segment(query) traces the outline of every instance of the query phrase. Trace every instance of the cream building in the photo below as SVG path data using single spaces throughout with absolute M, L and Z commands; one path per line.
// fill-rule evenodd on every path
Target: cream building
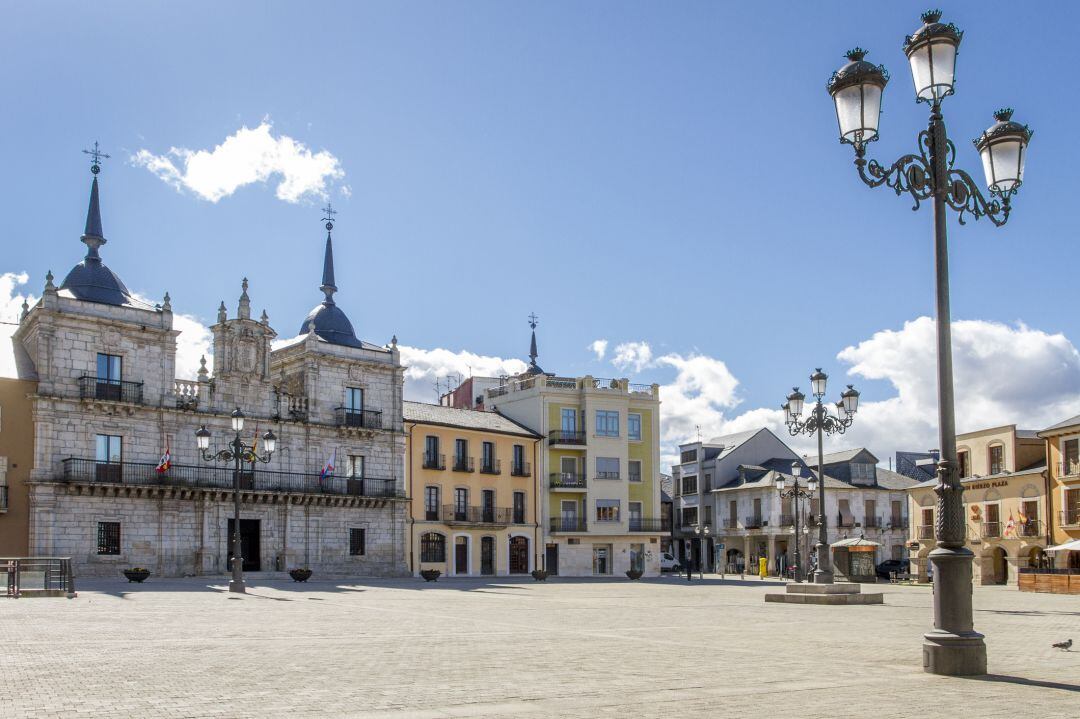
M 1044 550 L 1048 545 L 1047 467 L 1044 441 L 1033 431 L 1017 429 L 1014 424 L 957 435 L 957 458 L 964 488 L 964 511 L 966 520 L 968 547 L 974 552 L 973 579 L 978 584 L 1017 584 L 1019 569 L 1044 565 L 1047 560 Z M 909 546 L 912 574 L 927 582 L 931 571 L 927 557 L 935 545 L 934 530 L 937 509 L 934 488 L 936 479 L 918 484 L 909 490 L 911 542 Z
M 1076 416 L 1053 425 L 1038 434 L 1046 442 L 1046 447 L 1050 480 L 1047 507 L 1047 515 L 1050 521 L 1051 542 L 1053 546 L 1080 541 L 1080 416 Z M 1057 550 L 1053 559 L 1053 567 L 1080 571 L 1080 548 L 1069 550 Z

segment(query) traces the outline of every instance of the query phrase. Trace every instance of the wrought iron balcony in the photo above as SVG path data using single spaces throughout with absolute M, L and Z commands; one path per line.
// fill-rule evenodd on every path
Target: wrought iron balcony
M 574 473 L 552 473 L 550 476 L 549 487 L 553 489 L 585 489 L 587 486 L 586 476 Z
M 511 523 L 512 513 L 511 508 L 502 508 L 474 506 L 443 505 L 441 521 L 451 524 L 507 525 Z
M 587 443 L 585 431 L 576 431 L 556 430 L 549 433 L 549 444 L 578 445 L 584 445 Z
M 727 529 L 739 529 L 739 524 L 737 518 L 728 517 L 722 520 L 722 526 Z
M 549 528 L 550 532 L 554 533 L 563 532 L 587 532 L 587 520 L 583 517 L 557 517 L 550 519 Z
M 920 525 L 918 528 L 918 539 L 923 540 L 931 540 L 935 537 L 933 525 Z
M 634 532 L 660 532 L 670 530 L 670 525 L 660 518 L 650 518 L 630 517 L 629 522 L 629 531 Z
M 1002 526 L 1000 522 L 981 522 L 981 536 L 985 538 L 997 538 L 1001 536 Z
M 77 482 L 119 484 L 133 486 L 168 486 L 228 490 L 234 487 L 233 469 L 225 466 L 172 464 L 165 473 L 156 472 L 157 462 L 99 462 L 91 459 L 69 458 L 62 461 L 62 479 L 66 482 Z M 319 472 L 305 473 L 244 469 L 240 475 L 240 489 L 248 491 L 392 498 L 405 496 L 397 487 L 394 479 L 367 477 L 322 477 Z
M 474 472 L 474 459 L 471 457 L 455 456 L 452 468 L 453 471 L 464 472 Z
M 347 408 L 338 406 L 335 410 L 336 424 L 340 427 L 349 427 L 371 429 L 383 429 L 382 412 L 378 411 Z
M 761 528 L 763 525 L 763 520 L 761 516 L 750 516 L 745 518 L 744 527 L 748 529 L 752 529 Z
M 1018 522 L 1016 526 L 1016 535 L 1019 537 L 1040 537 L 1044 535 L 1043 523 L 1037 519 L 1030 519 L 1024 522 Z
M 143 404 L 143 383 L 100 378 L 93 376 L 84 375 L 78 378 L 79 392 L 80 399 L 88 399 L 112 401 L 139 404 Z
M 521 462 L 519 463 L 512 463 L 511 475 L 517 477 L 531 477 L 531 464 L 528 462 Z
M 845 517 L 841 515 L 836 518 L 836 526 L 839 528 L 854 528 L 855 524 L 854 516 Z
M 501 474 L 501 460 L 497 459 L 491 459 L 485 462 L 482 460 L 479 472 L 482 474 L 497 475 Z
M 790 527 L 794 526 L 794 515 L 790 514 L 780 514 L 780 522 L 779 526 L 784 527 Z
M 435 454 L 425 453 L 423 460 L 422 467 L 424 469 L 446 470 L 445 455 L 443 454 Z
M 881 517 L 871 516 L 864 517 L 862 524 L 866 528 L 878 528 L 880 529 L 883 525 Z

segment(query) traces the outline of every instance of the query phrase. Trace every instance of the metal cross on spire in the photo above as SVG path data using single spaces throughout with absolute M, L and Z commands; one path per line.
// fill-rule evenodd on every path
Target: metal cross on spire
M 99 148 L 99 143 L 95 141 L 92 150 L 84 149 L 82 152 L 91 156 L 92 160 L 91 172 L 95 175 L 99 174 L 101 169 L 100 162 L 103 159 L 109 159 L 110 155 L 101 152 Z
M 538 324 L 538 318 L 534 313 L 530 313 L 529 318 L 529 324 L 532 329 L 536 328 Z
M 332 205 L 328 200 L 327 206 L 322 209 L 325 214 L 325 218 L 321 218 L 326 222 L 326 229 L 329 231 L 333 229 L 333 221 L 334 215 L 338 214 L 338 211 L 332 209 Z

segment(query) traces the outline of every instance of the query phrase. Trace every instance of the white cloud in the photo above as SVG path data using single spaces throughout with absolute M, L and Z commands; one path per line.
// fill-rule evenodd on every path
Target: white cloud
M 29 278 L 26 272 L 7 272 L 0 275 L 0 343 L 4 343 L 0 348 L 0 377 L 9 378 L 14 378 L 18 376 L 15 364 L 15 359 L 11 346 L 11 337 L 17 327 L 24 299 L 31 307 L 38 299 L 28 293 L 24 294 L 16 292 L 16 288 L 27 283 Z
M 635 372 L 638 372 L 651 365 L 653 355 L 651 347 L 648 342 L 642 341 L 638 342 L 624 342 L 615 347 L 614 354 L 611 363 L 621 370 L 631 369 Z
M 492 377 L 521 373 L 528 367 L 522 360 L 480 355 L 466 351 L 456 351 L 440 348 L 428 350 L 400 345 L 401 361 L 406 366 L 404 396 L 407 400 L 431 402 L 435 399 L 435 383 L 450 378 L 455 386 L 458 379 L 465 379 L 471 376 L 487 376 Z
M 597 339 L 588 346 L 589 350 L 594 353 L 597 361 L 602 361 L 605 357 L 608 345 L 608 340 L 604 339 Z
M 133 163 L 144 167 L 162 180 L 180 190 L 186 189 L 213 203 L 231 195 L 241 187 L 258 182 L 265 183 L 275 176 L 279 178 L 276 190 L 277 198 L 294 204 L 308 197 L 326 198 L 330 182 L 342 180 L 345 174 L 337 157 L 325 150 L 314 153 L 303 143 L 285 135 L 273 136 L 270 122 L 264 120 L 258 127 L 252 129 L 244 126 L 211 150 L 195 150 L 173 147 L 160 156 L 142 148 L 130 159 Z M 346 185 L 343 190 L 348 197 L 348 189 Z

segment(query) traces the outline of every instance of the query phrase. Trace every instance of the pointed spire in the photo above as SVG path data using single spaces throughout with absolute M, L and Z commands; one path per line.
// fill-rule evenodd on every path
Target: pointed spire
M 110 157 L 101 151 L 96 140 L 92 150 L 83 150 L 84 154 L 90 155 L 92 159 L 91 172 L 93 176 L 92 186 L 84 233 L 82 240 L 88 247 L 87 260 L 100 261 L 98 248 L 106 242 L 103 235 L 99 197 L 98 175 L 101 170 L 100 161 Z
M 238 308 L 238 319 L 250 319 L 250 299 L 248 295 L 248 280 L 245 276 L 242 281 L 242 292 L 239 299 Z
M 538 356 L 536 337 L 535 330 L 538 324 L 538 317 L 532 312 L 529 316 L 529 325 L 532 331 L 529 356 L 530 360 L 529 366 L 526 372 L 528 375 L 542 374 L 543 370 L 538 365 L 536 361 Z
M 324 263 L 321 289 L 325 296 L 324 304 L 334 305 L 333 295 L 337 290 L 335 282 L 331 232 L 333 228 L 333 216 L 338 212 L 332 209 L 332 204 L 328 202 L 327 207 L 323 209 L 326 214 L 324 218 L 327 235 L 324 258 Z

